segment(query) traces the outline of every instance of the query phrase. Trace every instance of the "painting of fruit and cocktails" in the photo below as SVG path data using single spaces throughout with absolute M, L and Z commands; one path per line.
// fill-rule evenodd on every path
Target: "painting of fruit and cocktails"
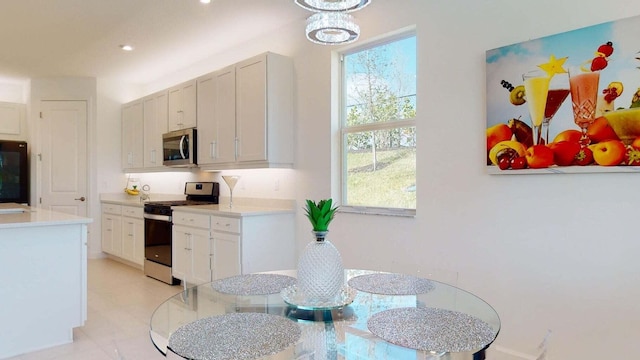
M 640 17 L 633 17 L 527 41 L 486 51 L 486 91 L 487 97 L 486 160 L 488 173 L 496 174 L 627 172 L 640 172 Z

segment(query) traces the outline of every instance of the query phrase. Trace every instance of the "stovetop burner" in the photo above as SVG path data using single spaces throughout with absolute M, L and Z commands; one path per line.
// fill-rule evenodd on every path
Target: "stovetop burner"
M 219 204 L 219 183 L 215 182 L 206 182 L 202 183 L 187 182 L 185 185 L 185 190 L 186 200 L 148 201 L 144 206 L 144 212 L 151 214 L 169 214 L 171 206 L 189 206 L 198 205 Z

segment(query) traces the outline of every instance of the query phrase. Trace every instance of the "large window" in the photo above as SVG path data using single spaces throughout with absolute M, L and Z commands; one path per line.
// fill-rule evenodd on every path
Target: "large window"
M 342 54 L 342 108 L 341 116 L 342 146 L 342 206 L 347 210 L 356 208 L 360 211 L 380 213 L 404 211 L 410 215 L 416 212 L 416 39 L 414 34 L 407 34 Z

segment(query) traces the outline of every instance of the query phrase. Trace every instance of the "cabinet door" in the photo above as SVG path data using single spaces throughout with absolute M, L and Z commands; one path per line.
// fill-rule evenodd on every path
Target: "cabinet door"
M 143 265 L 144 259 L 144 220 L 124 217 L 122 219 L 122 252 L 121 256 L 125 259 L 140 265 Z
M 266 55 L 261 55 L 242 62 L 236 65 L 236 112 L 237 161 L 262 161 L 267 160 L 267 147 L 266 138 L 267 132 L 266 128 L 267 114 L 266 93 L 267 89 L 266 74 Z
M 196 127 L 196 93 L 197 95 L 196 89 L 197 87 L 195 79 L 173 87 L 168 90 L 168 121 L 169 131 L 182 129 Z
M 235 77 L 235 67 L 232 66 L 204 76 L 198 79 L 197 98 L 198 140 L 198 164 L 206 164 L 229 163 L 235 162 Z
M 21 104 L 14 103 L 0 102 L 0 134 L 13 135 L 21 135 L 22 126 L 22 120 L 24 112 L 25 105 Z
M 174 225 L 172 231 L 172 276 L 183 281 L 189 281 L 188 277 L 190 276 L 189 268 L 190 264 L 191 252 L 190 235 L 189 228 L 181 226 Z
M 142 100 L 138 100 L 124 105 L 122 112 L 122 169 L 139 168 L 143 167 L 143 129 L 143 104 Z
M 150 95 L 144 98 L 144 108 L 143 112 L 144 122 L 144 153 L 143 160 L 145 168 L 162 167 L 163 163 L 162 154 L 162 135 L 168 131 L 168 91 L 163 91 L 158 93 Z
M 207 283 L 212 280 L 211 261 L 210 232 L 206 230 L 191 229 L 192 257 L 192 278 L 191 282 L 197 284 Z
M 213 280 L 239 275 L 242 273 L 240 251 L 240 235 L 236 234 L 213 232 L 212 237 L 213 246 L 212 257 Z
M 122 248 L 121 227 L 122 225 L 120 216 L 109 214 L 102 214 L 102 229 L 101 233 L 102 237 L 101 243 L 102 247 L 102 251 L 117 256 L 121 256 L 122 252 Z

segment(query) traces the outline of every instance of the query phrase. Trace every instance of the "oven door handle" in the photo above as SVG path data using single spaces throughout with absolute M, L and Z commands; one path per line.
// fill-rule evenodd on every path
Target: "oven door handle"
M 172 217 L 167 215 L 160 215 L 144 213 L 143 216 L 146 219 L 162 221 L 170 222 L 172 221 Z

